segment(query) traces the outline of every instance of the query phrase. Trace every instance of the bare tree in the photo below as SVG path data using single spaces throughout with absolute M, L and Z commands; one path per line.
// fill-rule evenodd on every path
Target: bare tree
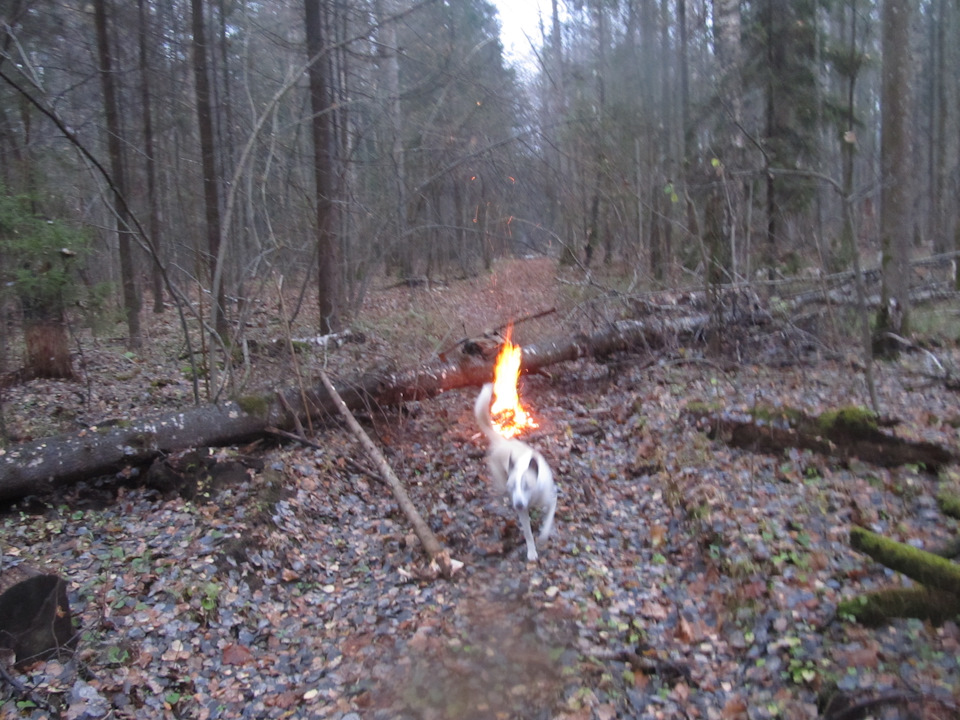
M 155 252 L 159 252 L 162 230 L 161 226 L 157 192 L 155 147 L 153 127 L 149 53 L 148 45 L 149 29 L 149 14 L 146 9 L 146 0 L 138 0 L 138 43 L 141 87 L 140 94 L 142 105 L 141 111 L 143 120 L 144 154 L 145 169 L 147 185 L 148 223 L 149 232 Z M 151 264 L 152 269 L 151 273 L 153 297 L 153 313 L 162 313 L 164 308 L 163 295 L 163 273 L 156 257 Z
M 99 67 L 103 97 L 107 136 L 113 186 L 114 205 L 113 210 L 116 221 L 123 298 L 128 330 L 128 345 L 133 348 L 141 347 L 142 339 L 139 315 L 141 302 L 136 283 L 130 236 L 131 226 L 128 206 L 126 202 L 127 188 L 119 106 L 108 29 L 108 15 L 105 0 L 93 0 L 97 40 Z
M 881 203 L 880 224 L 883 274 L 882 303 L 877 322 L 878 332 L 890 331 L 899 334 L 907 332 L 909 316 L 909 248 L 911 236 L 911 189 L 913 185 L 911 171 L 911 138 L 908 123 L 910 107 L 910 31 L 911 0 L 884 0 L 882 17 L 881 146 Z
M 210 79 L 208 74 L 207 53 L 203 0 L 191 0 L 191 14 L 193 65 L 196 99 L 196 108 L 200 141 L 208 257 L 211 277 L 215 276 L 215 267 L 220 249 L 221 223 L 218 186 L 219 180 L 216 169 L 216 157 Z M 213 326 L 222 338 L 226 338 L 228 327 L 225 312 L 225 291 L 223 283 L 219 282 L 211 293 L 215 299 L 212 304 Z
M 337 256 L 334 233 L 333 210 L 333 194 L 336 181 L 332 149 L 332 116 L 328 99 L 328 79 L 326 75 L 327 64 L 324 60 L 323 0 L 304 0 L 307 54 L 309 59 L 309 78 L 314 177 L 315 187 L 316 223 L 315 227 L 319 266 L 318 273 L 318 300 L 320 319 L 320 331 L 324 333 L 335 332 L 339 324 L 339 317 L 336 262 Z

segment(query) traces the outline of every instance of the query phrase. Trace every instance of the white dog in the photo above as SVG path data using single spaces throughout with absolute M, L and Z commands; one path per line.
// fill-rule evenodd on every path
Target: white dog
M 489 441 L 487 456 L 488 467 L 499 490 L 506 492 L 519 515 L 520 524 L 526 541 L 528 561 L 537 561 L 538 555 L 530 524 L 529 509 L 531 505 L 542 508 L 545 512 L 539 537 L 541 542 L 546 540 L 552 532 L 557 500 L 557 492 L 552 473 L 543 455 L 519 439 L 506 439 L 497 432 L 492 423 L 490 408 L 493 392 L 493 385 L 487 382 L 483 387 L 475 403 L 475 416 L 481 429 Z

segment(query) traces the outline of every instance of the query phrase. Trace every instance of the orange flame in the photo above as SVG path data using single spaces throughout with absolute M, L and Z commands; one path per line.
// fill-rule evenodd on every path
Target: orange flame
M 506 438 L 513 438 L 528 429 L 539 427 L 520 402 L 517 388 L 522 357 L 522 348 L 512 343 L 510 339 L 512 329 L 508 328 L 506 339 L 495 363 L 494 382 L 494 399 L 490 410 L 494 426 L 498 432 Z

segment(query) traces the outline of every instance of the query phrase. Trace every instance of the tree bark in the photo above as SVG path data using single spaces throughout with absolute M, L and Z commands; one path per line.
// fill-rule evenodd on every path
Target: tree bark
M 327 417 L 340 411 L 322 384 L 302 392 L 299 387 L 284 390 L 282 402 L 274 394 L 244 398 L 237 402 L 202 406 L 112 429 L 91 429 L 0 449 L 0 501 L 32 494 L 43 494 L 81 479 L 111 474 L 125 467 L 146 464 L 161 454 L 198 446 L 225 445 L 250 440 L 266 432 L 267 427 L 291 429 L 295 422 L 288 406 L 297 417 Z M 338 384 L 337 391 L 349 409 L 365 408 L 373 404 L 384 406 L 425 399 L 453 389 L 480 385 L 492 378 L 493 361 L 463 354 L 402 371 L 361 374 Z M 661 346 L 666 339 L 696 333 L 708 319 L 705 315 L 669 320 L 651 318 L 640 321 L 624 321 L 602 332 L 523 347 L 522 371 L 530 373 L 557 363 L 589 356 L 601 357 L 636 347 L 648 348 Z
M 14 652 L 16 666 L 23 666 L 63 651 L 70 652 L 75 648 L 78 637 L 73 627 L 67 595 L 67 583 L 57 575 L 43 573 L 39 570 L 22 564 L 7 568 L 0 572 L 0 648 L 8 648 Z
M 914 618 L 929 621 L 937 626 L 953 618 L 960 612 L 960 599 L 955 595 L 948 592 L 932 590 L 923 586 L 906 588 L 889 588 L 857 596 L 841 602 L 836 609 L 839 616 L 850 616 L 863 625 L 874 627 L 888 623 L 893 618 Z
M 883 276 L 882 303 L 877 320 L 877 336 L 890 332 L 906 336 L 909 332 L 909 250 L 912 234 L 911 210 L 914 179 L 910 169 L 912 139 L 908 125 L 911 110 L 909 81 L 911 73 L 910 44 L 911 0 L 884 0 L 882 18 L 881 127 L 881 201 L 880 222 Z
M 306 42 L 309 66 L 308 75 L 312 116 L 311 123 L 314 157 L 316 239 L 318 250 L 318 269 L 320 332 L 325 334 L 339 330 L 338 288 L 336 267 L 337 257 L 333 217 L 334 212 L 333 191 L 336 181 L 332 150 L 332 134 L 333 112 L 329 98 L 329 84 L 326 69 L 328 65 L 323 55 L 325 51 L 323 40 L 324 32 L 321 0 L 304 0 Z
M 58 299 L 44 302 L 24 300 L 24 336 L 26 350 L 24 379 L 36 377 L 62 379 L 72 379 L 76 377 L 72 363 L 69 345 L 69 337 L 62 300 Z
M 156 167 L 152 111 L 151 74 L 148 37 L 150 36 L 149 15 L 145 6 L 145 0 L 138 0 L 138 35 L 139 67 L 141 78 L 141 94 L 143 125 L 145 171 L 146 175 L 149 231 L 156 257 L 151 258 L 151 276 L 153 296 L 153 312 L 160 315 L 164 309 L 163 293 L 164 281 L 159 255 L 161 240 L 161 228 L 156 177 Z
M 216 169 L 216 157 L 210 79 L 208 73 L 207 48 L 203 6 L 203 0 L 191 0 L 193 67 L 195 83 L 196 107 L 201 149 L 201 160 L 203 180 L 207 244 L 211 278 L 216 279 L 216 265 L 220 252 L 221 222 L 219 199 L 218 177 Z M 228 332 L 225 310 L 225 290 L 223 282 L 214 280 L 213 325 L 221 338 L 225 338 Z
M 136 284 L 130 234 L 129 210 L 124 199 L 127 194 L 119 103 L 116 88 L 116 80 L 113 73 L 113 60 L 108 34 L 106 0 L 95 0 L 94 5 L 100 76 L 102 85 L 109 154 L 113 179 L 114 207 L 123 298 L 128 330 L 128 345 L 132 348 L 139 348 L 143 343 L 139 316 L 141 304 Z

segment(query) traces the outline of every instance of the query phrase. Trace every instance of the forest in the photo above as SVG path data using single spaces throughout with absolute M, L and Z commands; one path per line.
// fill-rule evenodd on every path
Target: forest
M 501 31 L 510 3 L 477 0 L 0 0 L 0 718 L 481 718 L 936 719 L 960 716 L 960 65 L 960 3 L 949 0 L 538 0 L 539 20 L 509 52 Z M 529 561 L 519 516 L 491 476 L 473 403 L 512 341 L 520 353 L 519 398 L 536 423 L 521 438 L 544 455 L 559 488 L 554 531 Z

